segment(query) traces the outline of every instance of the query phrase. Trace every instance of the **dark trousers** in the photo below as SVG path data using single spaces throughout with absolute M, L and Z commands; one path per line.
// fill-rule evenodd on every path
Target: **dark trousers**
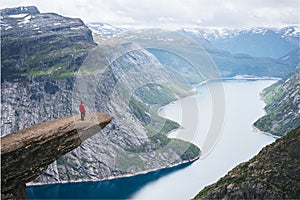
M 81 120 L 84 120 L 85 116 L 85 112 L 81 112 Z

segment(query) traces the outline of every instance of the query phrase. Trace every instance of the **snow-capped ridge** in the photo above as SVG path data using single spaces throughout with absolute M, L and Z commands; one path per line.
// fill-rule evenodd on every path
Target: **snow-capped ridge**
M 91 30 L 94 33 L 101 35 L 101 36 L 112 37 L 116 36 L 126 31 L 126 29 L 120 28 L 118 28 L 109 24 L 105 23 L 98 23 L 95 22 L 91 23 L 87 23 L 87 25 Z
M 236 37 L 240 35 L 241 34 L 249 33 L 254 34 L 261 34 L 263 35 L 267 33 L 265 32 L 271 31 L 276 32 L 274 33 L 280 34 L 284 37 L 293 36 L 299 36 L 300 34 L 300 26 L 287 26 L 289 27 L 275 28 L 257 27 L 245 29 L 224 28 L 198 28 L 194 29 L 188 28 L 184 28 L 181 30 L 197 35 L 201 35 L 206 39 L 208 40 L 213 39 L 224 39 Z

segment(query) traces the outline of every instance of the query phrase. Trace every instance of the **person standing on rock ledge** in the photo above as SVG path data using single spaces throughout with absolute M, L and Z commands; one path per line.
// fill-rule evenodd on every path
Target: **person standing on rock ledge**
M 85 116 L 85 112 L 86 112 L 83 102 L 81 101 L 79 108 L 81 115 L 81 120 L 84 120 Z

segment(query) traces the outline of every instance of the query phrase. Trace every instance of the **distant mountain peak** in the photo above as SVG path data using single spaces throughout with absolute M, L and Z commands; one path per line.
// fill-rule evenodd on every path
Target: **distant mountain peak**
M 8 8 L 7 8 L 0 10 L 1 14 L 1 16 L 6 16 L 4 15 L 8 16 L 12 15 L 27 14 L 40 14 L 39 9 L 38 11 L 37 7 L 33 6 L 20 6 L 22 7 Z
M 264 34 L 268 31 L 273 31 L 276 33 L 284 35 L 295 36 L 299 36 L 300 32 L 300 26 L 296 25 L 294 26 L 290 26 L 279 28 L 258 27 L 246 28 L 247 29 L 239 28 L 216 28 L 218 27 L 204 28 L 204 27 L 192 29 L 188 28 L 184 28 L 181 30 L 188 32 L 192 32 L 196 34 L 202 33 L 200 34 L 203 35 L 205 39 L 222 39 L 235 37 L 241 34 L 246 33 L 260 34 Z
M 107 23 L 91 22 L 93 23 L 87 23 L 87 25 L 91 30 L 94 33 L 101 35 L 101 36 L 112 37 L 116 36 L 126 31 L 128 29 L 120 28 L 116 27 L 111 25 Z

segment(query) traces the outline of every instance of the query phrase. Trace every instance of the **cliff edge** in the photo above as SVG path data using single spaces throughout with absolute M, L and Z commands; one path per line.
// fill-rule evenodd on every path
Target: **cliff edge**
M 1 199 L 26 199 L 26 183 L 32 181 L 44 171 L 46 170 L 49 164 L 50 164 L 63 155 L 79 146 L 83 141 L 97 133 L 107 125 L 113 118 L 103 113 L 91 113 L 86 116 L 85 121 L 81 121 L 79 115 L 71 116 L 40 123 L 29 127 L 8 135 L 1 138 Z

